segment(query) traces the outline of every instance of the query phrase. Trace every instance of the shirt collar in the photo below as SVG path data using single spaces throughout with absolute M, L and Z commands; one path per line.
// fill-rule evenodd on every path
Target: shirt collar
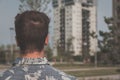
M 44 58 L 17 58 L 13 64 L 14 65 L 21 65 L 34 64 L 48 64 L 48 59 L 47 61 L 46 57 L 42 57 Z

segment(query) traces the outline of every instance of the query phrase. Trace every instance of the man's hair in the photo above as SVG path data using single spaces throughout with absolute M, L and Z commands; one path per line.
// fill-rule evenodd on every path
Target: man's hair
M 47 38 L 48 33 L 49 19 L 47 15 L 41 12 L 35 11 L 26 11 L 22 13 L 17 15 L 15 18 L 15 24 L 16 38 L 21 51 L 23 54 L 26 53 L 35 51 L 39 51 L 39 53 L 42 49 L 43 50 L 45 42 L 46 36 Z

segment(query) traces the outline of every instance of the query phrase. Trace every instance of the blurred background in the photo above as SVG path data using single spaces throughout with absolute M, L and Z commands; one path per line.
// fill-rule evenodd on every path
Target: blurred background
M 20 52 L 15 40 L 14 21 L 15 16 L 19 13 L 21 13 L 27 10 L 35 10 L 40 11 L 46 13 L 49 17 L 51 21 L 50 20 L 49 31 L 49 45 L 45 46 L 45 50 L 46 56 L 50 62 L 51 65 L 55 66 L 55 67 L 64 71 L 69 74 L 73 75 L 79 78 L 80 80 L 85 79 L 87 80 L 95 78 L 95 79 L 98 80 L 102 79 L 103 80 L 119 80 L 120 78 L 120 41 L 119 43 L 120 37 L 120 27 L 119 29 L 120 23 L 120 0 L 0 0 L 0 73 L 2 73 L 5 69 L 9 68 L 13 61 L 18 57 Z M 99 76 L 97 79 L 95 76 Z

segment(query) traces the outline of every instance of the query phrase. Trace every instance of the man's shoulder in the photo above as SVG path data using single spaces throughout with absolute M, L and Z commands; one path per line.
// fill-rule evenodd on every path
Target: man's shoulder
M 61 80 L 77 80 L 76 77 L 69 75 L 62 71 L 53 67 L 49 67 L 52 69 L 53 76 L 58 77 L 59 79 L 59 76 Z
M 9 69 L 0 74 L 0 80 L 10 80 L 10 79 L 14 73 L 15 72 L 11 69 Z
M 39 80 L 43 79 L 48 80 L 75 80 L 77 79 L 73 76 L 67 74 L 62 71 L 55 68 L 49 65 L 45 67 L 44 67 L 41 69 L 37 68 L 36 71 L 35 71 L 31 73 L 28 73 L 31 71 L 27 71 L 27 73 L 24 73 L 21 68 L 20 70 L 18 67 L 13 68 L 13 67 L 7 70 L 0 76 L 0 80 L 16 80 L 16 79 L 17 78 L 17 80 L 24 80 L 28 79 L 26 80 L 31 80 L 31 78 L 37 78 L 34 80 Z M 19 77 L 18 79 L 17 77 Z M 34 67 L 35 69 L 35 66 Z
M 20 74 L 21 72 L 19 71 L 19 69 L 15 67 L 12 67 L 6 70 L 0 75 L 0 80 L 13 80 L 13 77 L 15 77 L 15 76 L 18 77 L 18 76 L 16 76 L 16 75 Z M 22 75 L 19 75 L 19 76 L 22 76 Z M 18 80 L 20 80 L 18 79 Z M 17 73 L 17 74 L 16 74 Z M 24 75 L 24 74 L 23 74 Z M 15 79 L 14 79 L 15 80 Z

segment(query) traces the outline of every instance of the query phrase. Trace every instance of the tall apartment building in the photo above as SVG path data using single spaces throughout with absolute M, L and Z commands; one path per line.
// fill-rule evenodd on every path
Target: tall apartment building
M 120 26 L 120 0 L 112 0 L 113 2 L 113 15 L 114 25 L 116 26 Z
M 54 18 L 54 28 L 53 33 L 54 31 L 53 44 L 54 54 L 58 53 L 57 52 L 57 50 L 58 42 L 61 49 L 64 53 L 69 46 L 66 44 L 68 43 L 71 38 L 72 40 L 72 45 L 70 47 L 70 50 L 74 52 L 73 56 L 81 55 L 81 56 L 87 53 L 91 55 L 92 57 L 96 51 L 97 43 L 97 39 L 93 38 L 88 34 L 94 32 L 96 33 L 96 0 L 53 0 L 53 4 Z

